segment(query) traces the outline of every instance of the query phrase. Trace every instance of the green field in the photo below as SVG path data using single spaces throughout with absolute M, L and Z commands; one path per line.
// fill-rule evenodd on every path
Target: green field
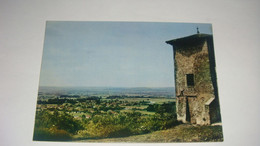
M 135 102 L 148 101 L 151 103 L 149 104 L 161 104 L 170 102 L 174 102 L 177 101 L 173 98 L 127 98 L 123 99 L 118 99 L 121 101 Z M 155 114 L 155 112 L 151 112 L 146 110 L 146 108 L 149 106 L 147 105 L 134 105 L 130 106 L 122 106 L 126 108 L 120 111 L 123 112 L 132 112 L 133 110 L 137 112 L 139 112 L 145 115 L 147 115 L 145 114 L 151 115 Z
M 135 102 L 146 101 L 150 101 L 152 103 L 163 104 L 161 103 L 168 102 L 174 102 L 177 100 L 174 98 L 123 98 L 125 99 L 120 99 L 118 100 L 124 101 Z

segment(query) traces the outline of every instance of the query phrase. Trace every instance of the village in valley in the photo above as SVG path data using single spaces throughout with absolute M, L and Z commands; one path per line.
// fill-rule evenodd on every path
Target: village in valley
M 35 140 L 67 140 L 103 138 L 126 136 L 149 133 L 150 132 L 169 128 L 179 123 L 176 119 L 175 98 L 171 97 L 174 92 L 168 93 L 169 88 L 166 88 L 164 92 L 161 92 L 161 96 L 151 96 L 149 91 L 156 90 L 152 88 L 144 94 L 138 92 L 125 95 L 119 91 L 115 91 L 121 93 L 117 95 L 108 95 L 104 96 L 104 92 L 99 95 L 77 95 L 73 94 L 69 95 L 57 95 L 57 93 L 45 93 L 41 92 L 38 96 L 37 104 L 35 128 Z M 169 122 L 166 125 L 165 122 Z M 163 91 L 164 89 L 160 88 Z
M 142 96 L 134 95 L 121 95 L 103 96 L 74 95 L 46 95 L 42 94 L 44 95 L 39 95 L 37 103 L 37 111 L 47 110 L 50 111 L 65 111 L 71 114 L 75 118 L 82 121 L 82 118 L 87 118 L 87 119 L 92 117 L 92 115 L 106 113 L 111 113 L 115 114 L 121 112 L 129 112 L 134 110 L 143 114 L 151 115 L 155 114 L 155 110 L 150 108 L 154 105 L 159 104 L 157 105 L 166 104 L 175 104 L 175 98 L 159 97 L 148 96 L 140 95 Z

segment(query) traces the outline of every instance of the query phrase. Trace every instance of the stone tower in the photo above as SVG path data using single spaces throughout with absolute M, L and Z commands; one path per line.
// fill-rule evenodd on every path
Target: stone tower
M 167 41 L 165 42 L 173 46 L 174 57 L 175 75 L 176 101 L 177 120 L 184 122 L 184 123 L 189 122 L 193 124 L 208 125 L 214 122 L 220 122 L 221 120 L 217 84 L 216 79 L 215 62 L 215 58 L 213 44 L 213 39 L 212 35 L 206 34 L 200 34 L 198 31 L 197 34 L 185 37 Z

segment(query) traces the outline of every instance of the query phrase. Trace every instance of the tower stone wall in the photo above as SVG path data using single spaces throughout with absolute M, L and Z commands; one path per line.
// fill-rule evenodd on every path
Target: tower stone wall
M 216 80 L 215 65 L 213 45 L 212 40 L 212 36 L 205 34 L 196 34 L 188 37 L 172 40 L 165 42 L 172 45 L 174 50 L 175 81 L 176 94 L 177 98 L 176 103 L 177 119 L 185 123 L 188 122 L 195 124 L 204 125 L 212 124 L 210 123 L 220 120 L 220 114 L 219 109 L 217 89 Z

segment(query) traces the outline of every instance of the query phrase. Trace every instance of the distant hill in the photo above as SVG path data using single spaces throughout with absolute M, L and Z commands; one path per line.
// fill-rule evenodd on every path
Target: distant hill
M 156 88 L 140 87 L 136 87 L 132 88 L 128 87 L 54 87 L 44 86 L 40 86 L 39 90 L 39 94 L 45 94 L 64 95 L 86 95 L 90 96 L 95 95 L 99 96 L 106 95 L 121 95 L 140 96 L 149 96 L 168 97 L 175 97 L 175 88 L 173 87 L 162 87 Z

